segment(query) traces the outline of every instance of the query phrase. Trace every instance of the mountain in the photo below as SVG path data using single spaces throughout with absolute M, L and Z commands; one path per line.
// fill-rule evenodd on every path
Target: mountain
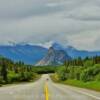
M 47 53 L 42 60 L 39 61 L 36 65 L 36 66 L 40 66 L 53 65 L 59 65 L 63 64 L 65 60 L 69 60 L 72 58 L 63 50 L 62 49 L 59 45 L 52 45 L 54 46 L 50 47 Z
M 63 54 L 66 55 L 66 54 L 70 56 L 71 58 L 75 58 L 80 57 L 85 58 L 86 56 L 90 56 L 88 57 L 99 55 L 100 57 L 100 51 L 91 51 L 79 50 L 71 46 L 63 46 L 60 44 L 56 42 L 54 43 L 53 43 L 51 47 L 53 47 L 53 50 L 49 48 L 49 49 L 46 48 L 42 46 L 35 45 L 25 44 L 26 43 L 17 44 L 13 43 L 13 45 L 9 44 L 11 45 L 0 45 L 0 55 L 15 61 L 22 61 L 27 64 L 35 64 L 45 57 L 47 55 L 48 51 L 54 51 L 55 53 L 55 50 L 57 54 L 55 55 L 59 54 L 59 55 L 55 57 L 61 58 L 59 56 Z M 52 54 L 53 56 L 53 53 L 49 53 Z M 58 53 L 59 52 L 61 53 Z
M 61 44 L 54 42 L 51 47 L 52 47 L 56 50 L 64 50 L 65 52 L 65 49 Z
M 0 55 L 1 55 L 7 58 L 11 59 L 15 61 L 22 61 L 27 64 L 34 64 L 42 59 L 47 52 L 47 49 L 43 47 L 39 46 L 32 45 L 26 44 L 22 45 L 24 44 L 15 44 L 17 45 L 12 45 L 0 46 Z
M 100 56 L 100 51 L 89 51 L 83 50 L 79 50 L 71 46 L 63 46 L 60 44 L 55 42 L 55 43 L 52 44 L 53 48 L 55 48 L 57 50 L 63 50 L 72 58 L 78 58 L 79 57 L 84 58 L 88 56 L 88 57 L 92 57 L 97 55 Z
M 100 51 L 92 51 L 80 50 L 73 48 L 75 47 L 69 46 L 64 49 L 72 58 L 78 58 L 79 57 L 84 58 L 88 56 L 89 57 L 98 56 L 96 55 L 100 56 Z

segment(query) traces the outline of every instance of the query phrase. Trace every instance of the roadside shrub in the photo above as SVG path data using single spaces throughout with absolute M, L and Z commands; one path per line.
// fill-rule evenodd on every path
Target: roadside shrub
M 91 73 L 92 72 L 88 69 L 84 70 L 81 74 L 80 79 L 85 82 L 92 80 Z
M 3 78 L 0 76 L 0 84 L 3 84 L 4 82 Z
M 33 73 L 27 72 L 21 72 L 20 75 L 20 79 L 19 77 L 20 81 L 29 81 L 33 79 Z
M 66 68 L 61 68 L 61 69 L 57 71 L 59 79 L 62 81 L 67 80 L 69 76 L 68 72 L 69 74 L 68 70 L 64 69 Z
M 81 75 L 81 80 L 85 81 L 83 82 L 91 81 L 95 80 L 95 76 L 99 74 L 100 74 L 100 65 L 95 65 L 92 67 L 90 67 L 84 70 Z
M 74 79 L 75 79 L 75 68 L 74 67 L 70 67 L 69 70 L 69 76 L 68 74 L 69 77 L 67 78 Z
M 95 79 L 96 81 L 100 81 L 100 73 L 97 75 L 96 75 Z
M 80 80 L 80 72 L 76 72 L 75 77 L 76 80 Z
M 13 72 L 9 72 L 8 77 L 8 83 L 18 82 L 22 82 L 29 81 L 36 78 L 36 74 L 35 74 L 31 72 L 23 72 L 17 73 L 17 74 Z
M 93 74 L 94 75 L 100 74 L 100 64 L 96 64 L 95 66 L 94 64 L 93 71 L 94 69 Z
M 8 83 L 11 83 L 19 81 L 20 75 L 15 73 L 11 71 L 10 71 L 8 75 Z
M 89 60 L 88 60 L 84 62 L 84 65 L 85 67 L 89 67 L 93 66 L 93 61 Z

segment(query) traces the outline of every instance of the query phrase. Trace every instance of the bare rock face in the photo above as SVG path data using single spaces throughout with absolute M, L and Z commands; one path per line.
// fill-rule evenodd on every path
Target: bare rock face
M 47 53 L 44 58 L 37 63 L 36 66 L 41 66 L 54 65 L 59 65 L 63 64 L 65 60 L 70 60 L 71 58 L 64 50 L 58 49 L 53 48 L 55 47 L 50 47 Z

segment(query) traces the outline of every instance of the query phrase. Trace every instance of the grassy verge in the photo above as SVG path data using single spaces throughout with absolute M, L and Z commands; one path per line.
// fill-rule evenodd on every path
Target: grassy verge
M 58 77 L 56 76 L 58 75 L 52 75 L 50 76 L 53 81 L 57 83 L 61 83 L 67 85 L 76 86 L 77 87 L 89 89 L 93 90 L 98 91 L 100 92 L 100 82 L 96 81 L 86 82 L 86 83 L 82 81 L 76 80 L 71 80 L 71 79 L 64 81 L 59 81 Z

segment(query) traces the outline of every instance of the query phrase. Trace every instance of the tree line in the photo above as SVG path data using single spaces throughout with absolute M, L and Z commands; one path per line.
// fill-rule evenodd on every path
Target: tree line
M 65 81 L 63 80 L 71 79 L 80 80 L 85 82 L 92 81 L 100 81 L 100 56 L 96 56 L 94 57 L 87 57 L 84 59 L 83 59 L 79 57 L 79 58 L 67 61 L 65 61 L 63 66 L 58 68 L 58 70 L 56 72 L 58 76 L 59 80 Z
M 37 76 L 37 74 L 33 72 L 32 67 L 33 66 L 27 65 L 26 65 L 22 62 L 21 61 L 17 62 L 15 62 L 9 59 L 2 57 L 0 57 L 0 84 L 6 84 L 16 82 L 22 82 L 34 80 Z

